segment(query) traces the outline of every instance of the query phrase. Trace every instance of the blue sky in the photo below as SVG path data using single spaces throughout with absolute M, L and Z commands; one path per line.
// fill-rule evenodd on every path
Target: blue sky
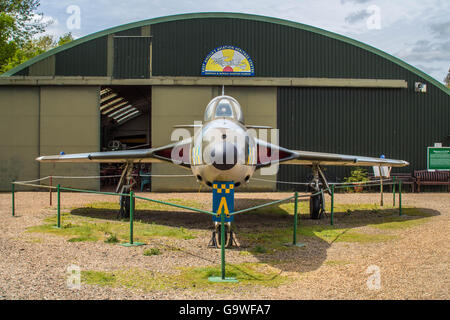
M 418 68 L 442 82 L 450 67 L 450 0 L 444 0 L 286 0 L 282 1 L 254 0 L 233 0 L 221 1 L 189 0 L 185 1 L 172 0 L 41 0 L 39 11 L 43 13 L 46 19 L 53 19 L 53 23 L 46 32 L 56 36 L 71 31 L 76 38 L 111 27 L 127 23 L 151 18 L 175 14 L 198 12 L 236 12 L 256 14 L 286 19 L 314 26 L 347 36 L 371 45 L 397 57 Z M 71 13 L 66 11 L 76 5 L 80 10 L 80 28 L 69 29 Z

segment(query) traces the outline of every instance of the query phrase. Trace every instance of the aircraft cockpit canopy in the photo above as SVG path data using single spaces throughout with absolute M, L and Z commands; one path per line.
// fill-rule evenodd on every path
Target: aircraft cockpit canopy
M 210 121 L 216 119 L 224 118 L 228 118 L 236 120 L 242 123 L 244 123 L 243 113 L 240 105 L 237 100 L 229 96 L 218 96 L 209 102 L 208 106 L 206 108 L 204 121 Z

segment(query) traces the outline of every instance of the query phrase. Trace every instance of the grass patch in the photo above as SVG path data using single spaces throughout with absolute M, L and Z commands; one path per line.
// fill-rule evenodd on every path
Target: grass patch
M 62 216 L 63 223 L 60 229 L 55 228 L 56 222 L 56 217 L 52 217 L 44 219 L 44 224 L 28 228 L 27 231 L 31 232 L 51 234 L 66 237 L 70 242 L 91 241 L 104 241 L 108 243 L 128 242 L 129 238 L 129 221 L 108 221 L 64 213 Z M 138 222 L 134 222 L 134 240 L 138 242 L 146 242 L 155 237 L 164 237 L 182 239 L 195 239 L 196 233 L 181 227 L 182 228 Z
M 113 271 L 82 271 L 82 279 L 83 283 L 94 285 L 140 289 L 145 291 L 175 289 L 182 289 L 191 288 L 195 289 L 202 288 L 233 287 L 241 285 L 259 285 L 269 287 L 276 287 L 285 282 L 287 277 L 281 276 L 277 270 L 265 264 L 249 263 L 235 265 L 227 265 L 226 274 L 227 277 L 234 277 L 239 280 L 239 284 L 219 283 L 212 283 L 208 281 L 209 276 L 221 276 L 221 270 L 220 266 L 208 267 L 200 267 L 182 268 L 180 273 L 175 275 L 158 273 L 140 269 L 133 269 Z
M 108 243 L 118 243 L 119 241 L 116 235 L 114 234 L 109 234 L 109 235 L 105 241 L 103 242 Z
M 161 253 L 160 249 L 156 248 L 152 248 L 144 250 L 143 255 L 146 256 L 160 255 Z
M 268 249 L 265 247 L 260 245 L 256 245 L 252 250 L 253 253 L 262 254 L 264 254 L 268 252 Z
M 381 212 L 381 213 L 390 211 L 397 208 L 390 205 L 386 205 L 382 207 L 377 204 L 342 204 L 336 203 L 334 206 L 334 212 L 344 212 L 349 213 L 363 211 L 367 211 L 373 213 L 377 211 Z M 292 201 L 287 203 L 278 204 L 250 211 L 249 214 L 253 214 L 290 215 L 294 215 L 294 202 Z M 309 215 L 309 201 L 298 201 L 298 215 Z M 330 213 L 331 207 L 330 202 L 326 200 L 326 211 Z
M 138 199 L 136 199 L 136 210 L 151 211 L 164 211 L 179 210 L 178 208 L 171 206 L 149 201 Z M 89 209 L 106 210 L 104 211 L 115 210 L 119 211 L 120 207 L 118 202 L 95 202 L 88 204 L 82 208 L 78 208 L 79 212 L 83 214 L 83 210 L 88 211 Z M 162 201 L 190 207 L 198 209 L 206 209 L 207 205 L 197 201 L 188 199 L 170 198 L 172 199 L 162 200 Z
M 381 234 L 368 234 L 354 231 L 350 228 L 339 228 L 335 226 L 319 225 L 312 226 L 302 226 L 298 228 L 298 235 L 309 237 L 316 237 L 329 243 L 336 242 L 349 242 L 368 243 L 389 241 L 397 237 L 393 235 Z M 267 252 L 271 250 L 280 250 L 287 249 L 284 243 L 290 243 L 292 240 L 292 228 L 279 228 L 277 229 L 268 229 L 255 233 L 242 233 L 241 237 L 252 243 L 258 244 L 253 251 L 259 246 L 263 247 L 268 249 Z

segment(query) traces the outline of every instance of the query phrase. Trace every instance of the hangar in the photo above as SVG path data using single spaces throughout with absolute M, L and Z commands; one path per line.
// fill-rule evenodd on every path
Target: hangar
M 279 143 L 287 148 L 325 152 L 374 156 L 385 155 L 390 158 L 408 160 L 411 166 L 395 170 L 407 172 L 426 168 L 426 149 L 435 143 L 450 144 L 450 90 L 430 76 L 387 53 L 352 39 L 307 25 L 268 17 L 236 13 L 199 13 L 169 16 L 127 24 L 86 36 L 35 57 L 0 76 L 0 126 L 3 138 L 0 144 L 0 190 L 10 190 L 10 181 L 35 179 L 49 175 L 80 176 L 103 174 L 104 170 L 97 164 L 41 164 L 34 160 L 38 155 L 98 151 L 119 148 L 135 148 L 170 144 L 173 125 L 189 124 L 202 119 L 205 106 L 211 98 L 220 94 L 224 84 L 227 94 L 236 98 L 243 107 L 246 123 L 279 128 Z M 278 174 L 253 180 L 246 188 L 250 190 L 286 190 L 294 187 L 277 181 L 305 182 L 310 174 L 308 168 L 287 165 L 280 167 Z M 214 54 L 226 50 L 243 55 L 251 64 L 250 72 L 236 72 L 232 69 L 207 70 L 208 59 Z M 166 178 L 154 177 L 151 184 L 152 191 L 198 191 L 194 177 Z M 185 170 L 166 164 L 160 163 L 151 166 L 152 175 L 187 174 Z M 331 181 L 339 180 L 350 173 L 348 168 L 328 168 L 326 174 Z M 71 186 L 100 189 L 99 180 L 71 181 Z

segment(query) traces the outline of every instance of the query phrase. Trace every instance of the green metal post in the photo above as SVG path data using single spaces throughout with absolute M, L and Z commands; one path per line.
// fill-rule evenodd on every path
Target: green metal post
M 402 214 L 402 182 L 400 179 L 399 184 L 399 216 L 403 215 Z
M 393 176 L 393 183 L 392 187 L 393 197 L 393 206 L 395 207 L 396 200 L 395 191 L 396 191 L 395 188 L 396 183 L 395 178 L 395 176 Z
M 334 190 L 335 186 L 334 183 L 331 187 L 331 215 L 330 224 L 333 225 L 334 209 Z
M 222 276 L 222 280 L 225 280 L 225 214 L 222 209 L 221 218 L 221 262 Z
M 13 181 L 12 186 L 12 215 L 14 218 L 15 214 L 15 185 Z
M 130 236 L 129 243 L 124 243 L 120 244 L 121 246 L 130 247 L 135 246 L 139 246 L 144 245 L 144 243 L 138 242 L 134 242 L 133 238 L 134 238 L 133 232 L 134 228 L 134 214 L 135 196 L 133 191 L 131 189 L 129 194 L 130 208 Z
M 129 194 L 130 204 L 130 242 L 129 242 L 132 246 L 133 244 L 133 223 L 134 205 L 133 196 L 133 192 L 134 191 L 130 190 L 130 196 Z
M 57 187 L 57 228 L 60 228 L 61 226 L 60 208 L 60 184 L 58 184 Z
M 298 192 L 295 192 L 294 197 L 294 221 L 293 238 L 293 245 L 296 245 L 297 241 L 297 233 L 298 215 Z

